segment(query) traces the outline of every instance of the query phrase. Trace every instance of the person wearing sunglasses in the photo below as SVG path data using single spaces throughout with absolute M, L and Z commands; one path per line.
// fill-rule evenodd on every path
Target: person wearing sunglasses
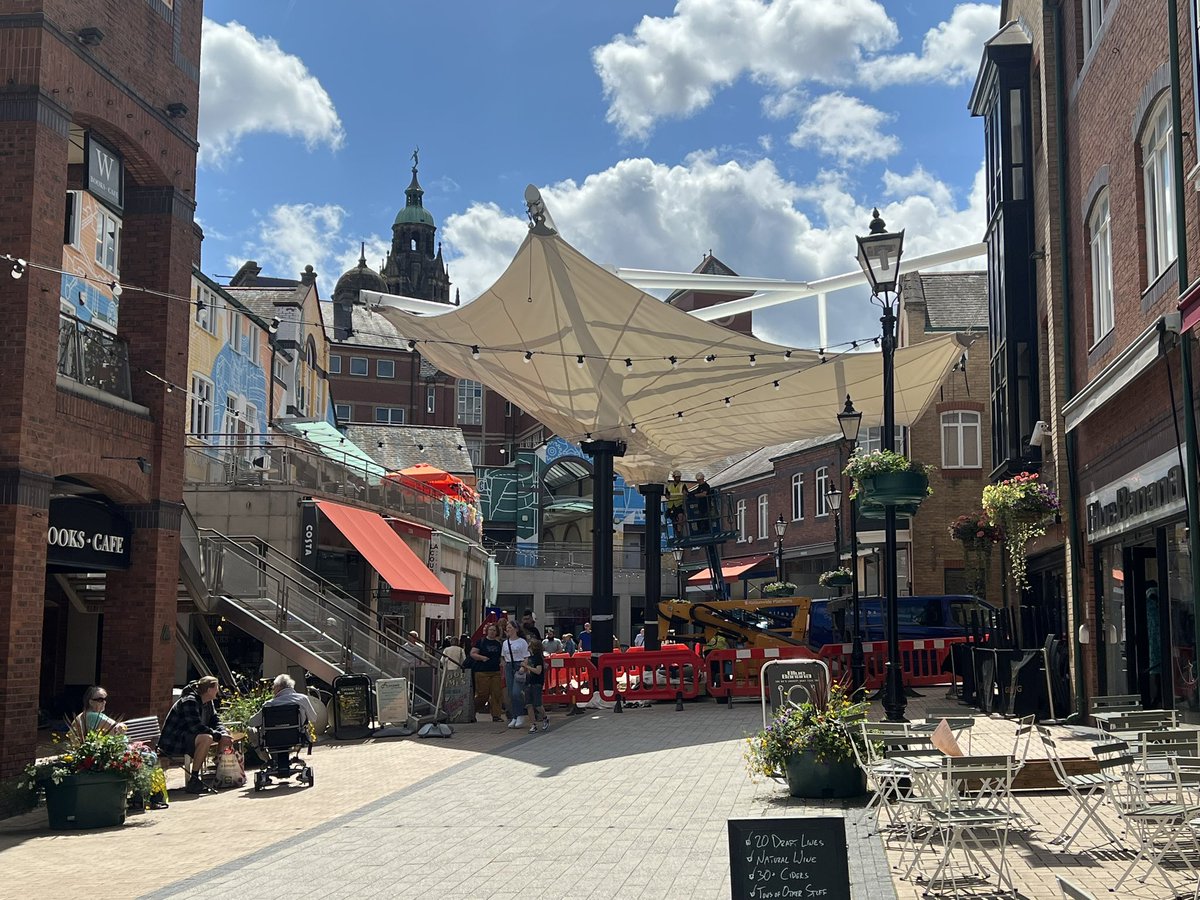
M 73 724 L 82 734 L 94 731 L 99 731 L 105 733 L 115 732 L 122 733 L 127 729 L 124 723 L 119 723 L 106 714 L 108 694 L 102 686 L 91 686 L 84 692 L 84 709 L 76 718 Z

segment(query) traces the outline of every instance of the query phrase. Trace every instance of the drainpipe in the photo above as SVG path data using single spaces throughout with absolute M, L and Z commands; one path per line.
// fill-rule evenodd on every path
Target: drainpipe
M 1067 151 L 1065 139 L 1065 111 L 1067 100 L 1065 81 L 1061 0 L 1053 3 L 1053 24 L 1055 55 L 1056 103 L 1056 147 L 1060 234 L 1059 247 L 1063 329 L 1060 337 L 1065 365 L 1063 371 L 1063 395 L 1068 401 L 1075 394 L 1071 352 L 1072 319 L 1067 191 Z M 1087 688 L 1082 662 L 1083 648 L 1079 641 L 1079 627 L 1083 620 L 1083 605 L 1080 572 L 1083 554 L 1078 514 L 1078 486 L 1074 463 L 1076 456 L 1076 436 L 1068 431 L 1064 437 L 1067 490 L 1067 521 L 1071 553 L 1066 565 L 1070 584 L 1073 629 L 1071 637 L 1075 661 L 1072 674 L 1075 711 L 1067 721 L 1079 721 L 1085 717 Z
M 1180 338 L 1180 364 L 1184 414 L 1186 455 L 1185 478 L 1187 509 L 1189 556 L 1191 560 L 1192 592 L 1196 646 L 1200 646 L 1200 591 L 1197 584 L 1197 564 L 1200 560 L 1200 500 L 1197 483 L 1197 476 L 1200 453 L 1194 402 L 1192 370 L 1192 337 L 1189 331 L 1182 331 Z M 1187 252 L 1186 202 L 1183 178 L 1183 155 L 1178 13 L 1177 0 L 1168 0 L 1168 30 L 1170 61 L 1170 81 L 1173 139 L 1172 143 L 1176 216 L 1178 290 L 1181 297 L 1189 283 Z

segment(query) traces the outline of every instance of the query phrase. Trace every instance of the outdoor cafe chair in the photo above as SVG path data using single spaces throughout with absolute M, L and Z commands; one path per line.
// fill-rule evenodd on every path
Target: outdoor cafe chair
M 921 767 L 921 760 L 940 759 L 941 753 L 933 747 L 930 734 L 883 734 L 874 738 L 882 748 L 883 755 L 873 768 L 876 787 L 875 830 L 882 831 L 881 818 L 886 816 L 889 827 L 899 827 L 903 798 L 911 792 L 911 784 L 914 776 Z
M 1097 900 L 1093 894 L 1080 887 L 1068 879 L 1061 876 L 1056 876 L 1057 880 L 1063 900 Z
M 1177 713 L 1173 710 L 1136 710 L 1105 716 L 1097 720 L 1102 731 L 1116 734 L 1130 732 L 1135 733 L 1175 729 L 1178 724 Z
M 924 848 L 932 846 L 934 839 L 940 839 L 942 854 L 933 872 L 926 881 L 927 893 L 940 893 L 948 881 L 950 897 L 961 896 L 959 881 L 983 879 L 995 872 L 1001 892 L 1016 894 L 1011 872 L 1005 857 L 1012 815 L 1009 809 L 1011 785 L 1014 773 L 1012 757 L 1007 756 L 945 757 L 941 773 L 941 787 L 936 793 L 941 802 L 929 810 L 929 831 L 905 873 L 906 879 L 919 867 Z M 955 861 L 956 850 L 962 854 L 961 864 Z
M 887 813 L 890 823 L 892 812 L 884 806 L 884 792 L 894 790 L 894 782 L 899 778 L 894 765 L 886 762 L 884 751 L 887 740 L 897 736 L 902 737 L 908 735 L 908 723 L 876 722 L 864 721 L 859 724 L 863 740 L 865 758 L 858 760 L 866 776 L 872 795 L 865 809 L 865 813 L 874 813 L 875 831 L 879 831 L 881 814 Z
M 1132 772 L 1135 762 L 1133 756 L 1113 757 L 1113 763 L 1124 762 L 1127 776 L 1116 789 L 1118 813 L 1135 837 L 1135 856 L 1110 890 L 1117 891 L 1130 875 L 1144 863 L 1147 871 L 1135 880 L 1144 884 L 1154 874 L 1158 874 L 1175 895 L 1178 891 L 1164 865 L 1169 859 L 1179 860 L 1193 881 L 1197 876 L 1192 861 L 1182 844 L 1189 843 L 1191 851 L 1195 849 L 1195 836 L 1188 823 L 1200 813 L 1200 804 L 1195 795 L 1195 790 L 1200 781 L 1200 760 L 1195 757 L 1167 757 L 1167 774 L 1171 790 L 1164 795 L 1162 782 L 1156 782 L 1151 789 Z
M 1038 729 L 1038 733 L 1056 779 L 1076 804 L 1075 808 L 1056 836 L 1049 843 L 1056 844 L 1061 843 L 1063 853 L 1069 852 L 1072 844 L 1089 822 L 1093 822 L 1115 843 L 1121 843 L 1104 820 L 1097 814 L 1107 794 L 1120 780 L 1125 771 L 1127 756 L 1113 758 L 1109 752 L 1101 753 L 1094 749 L 1100 771 L 1096 773 L 1068 774 L 1058 751 L 1057 742 L 1043 729 Z M 1078 825 L 1071 831 L 1072 826 L 1078 821 Z
M 1143 708 L 1140 695 L 1130 694 L 1125 695 L 1102 695 L 1093 697 L 1089 705 L 1089 711 L 1093 714 L 1097 712 L 1106 713 L 1139 710 Z

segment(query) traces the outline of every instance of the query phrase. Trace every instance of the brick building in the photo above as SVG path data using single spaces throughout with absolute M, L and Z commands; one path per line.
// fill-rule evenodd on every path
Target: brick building
M 78 687 L 100 679 L 110 689 L 117 711 L 164 713 L 172 698 L 186 397 L 167 385 L 185 383 L 190 305 L 142 292 L 138 287 L 187 298 L 200 238 L 193 221 L 202 4 L 149 0 L 91 4 L 0 0 L 0 198 L 0 253 L 19 259 L 0 287 L 5 323 L 0 344 L 0 376 L 6 386 L 0 405 L 0 778 L 17 772 L 33 755 L 39 711 L 78 708 Z M 85 605 L 72 580 L 85 574 L 100 585 L 102 613 L 85 628 L 73 628 L 68 610 Z
M 1062 632 L 1071 638 L 1076 709 L 1096 693 L 1138 693 L 1146 705 L 1175 707 L 1193 714 L 1198 704 L 1191 664 L 1195 652 L 1196 586 L 1188 548 L 1186 486 L 1196 478 L 1196 442 L 1189 434 L 1187 405 L 1195 406 L 1180 366 L 1195 368 L 1190 339 L 1180 331 L 1179 301 L 1191 282 L 1185 261 L 1196 256 L 1198 222 L 1188 197 L 1196 170 L 1194 29 L 1182 22 L 1178 69 L 1173 69 L 1166 6 L 1149 11 L 1131 3 L 1044 5 L 1018 0 L 1001 5 L 1001 30 L 988 42 L 972 102 L 973 113 L 984 118 L 988 152 L 992 318 L 1016 324 L 1030 361 L 1008 370 L 1025 383 L 1006 383 L 1004 370 L 993 366 L 992 395 L 1008 395 L 1009 427 L 994 448 L 995 476 L 1036 467 L 1064 498 L 1064 521 L 1030 550 L 1031 556 L 1047 548 L 1064 572 L 1060 588 L 1069 616 Z M 1024 605 L 1045 604 L 1037 580 Z M 1173 79 L 1178 78 L 1179 103 L 1172 101 Z

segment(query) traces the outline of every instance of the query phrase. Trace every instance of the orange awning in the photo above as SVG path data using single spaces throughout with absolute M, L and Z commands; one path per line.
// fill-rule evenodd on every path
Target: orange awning
M 392 599 L 427 603 L 450 604 L 450 592 L 403 540 L 383 517 L 373 512 L 323 500 L 316 500 L 317 507 L 341 532 L 392 589 Z
M 732 581 L 762 562 L 770 558 L 769 554 L 750 557 L 746 557 L 730 560 L 721 566 L 721 574 L 723 581 Z M 693 586 L 703 586 L 711 584 L 711 571 L 708 567 L 694 574 L 687 579 L 687 584 Z

